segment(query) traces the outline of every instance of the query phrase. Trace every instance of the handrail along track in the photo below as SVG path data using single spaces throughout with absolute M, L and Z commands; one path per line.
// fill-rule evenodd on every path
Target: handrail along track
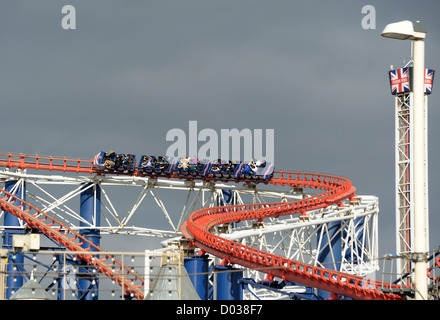
M 309 265 L 272 254 L 214 235 L 210 231 L 215 225 L 254 219 L 262 220 L 269 217 L 277 217 L 285 215 L 298 214 L 306 215 L 307 211 L 326 207 L 332 204 L 342 205 L 341 201 L 355 196 L 355 189 L 349 180 L 339 177 L 314 173 L 276 171 L 271 183 L 299 187 L 318 189 L 326 191 L 317 195 L 294 202 L 237 205 L 209 208 L 202 208 L 192 213 L 182 228 L 183 235 L 193 241 L 194 245 L 209 253 L 224 259 L 224 263 L 233 263 L 260 270 L 272 277 L 277 276 L 285 280 L 307 285 L 357 299 L 376 299 L 395 300 L 402 299 L 399 295 L 384 293 L 379 289 L 384 286 L 392 286 L 381 282 L 332 270 Z
M 8 212 L 16 216 L 26 222 L 28 228 L 34 228 L 38 230 L 61 245 L 73 252 L 78 252 L 77 257 L 94 267 L 101 273 L 113 280 L 125 289 L 126 294 L 132 294 L 138 299 L 143 299 L 143 292 L 141 288 L 144 282 L 143 278 L 119 261 L 110 255 L 80 234 L 66 226 L 38 208 L 8 192 L 0 188 L 0 193 L 4 193 L 6 197 L 0 198 L 0 209 Z M 100 258 L 95 252 L 102 252 L 104 257 Z M 92 255 L 85 253 L 90 251 L 94 251 Z M 20 205 L 13 205 L 18 201 Z M 128 279 L 130 275 L 134 279 Z M 133 284 L 135 282 L 140 284 Z
M 220 237 L 209 231 L 215 225 L 254 219 L 261 221 L 266 218 L 296 214 L 307 215 L 308 211 L 327 207 L 333 204 L 343 205 L 342 200 L 354 198 L 356 190 L 348 179 L 337 176 L 303 172 L 276 171 L 267 184 L 314 189 L 324 191 L 313 196 L 298 201 L 257 204 L 246 204 L 205 208 L 193 211 L 180 230 L 193 244 L 203 250 L 223 259 L 224 263 L 234 263 L 262 271 L 272 277 L 276 276 L 286 280 L 310 286 L 357 299 L 403 299 L 399 295 L 381 292 L 381 288 L 386 287 L 397 286 L 337 271 L 309 265 L 272 254 Z M 83 244 L 87 242 L 97 251 L 104 251 L 80 235 L 32 205 L 0 189 L 7 196 L 0 199 L 0 208 L 13 214 L 72 251 L 84 251 Z M 98 173 L 93 168 L 93 160 L 87 160 L 7 154 L 0 154 L 0 166 L 11 168 L 44 170 L 83 173 Z M 113 264 L 121 264 L 107 255 L 102 259 L 91 259 L 90 255 L 81 255 L 80 258 L 95 266 L 100 271 L 124 287 L 127 292 L 134 294 L 137 299 L 143 299 L 142 285 L 143 279 L 125 267 L 136 279 L 141 281 L 141 285 L 134 285 L 132 281 L 126 281 L 126 276 L 113 272 L 111 265 L 103 262 L 111 258 Z M 12 197 L 22 202 L 22 206 L 16 207 L 7 200 Z M 171 175 L 171 178 L 187 179 L 189 178 Z M 77 245 L 73 242 L 78 239 L 83 242 Z M 30 209 L 24 210 L 23 205 L 27 205 Z M 35 214 L 31 215 L 29 210 L 35 210 Z M 55 224 L 59 225 L 58 229 L 54 229 Z M 49 225 L 43 222 L 50 220 Z

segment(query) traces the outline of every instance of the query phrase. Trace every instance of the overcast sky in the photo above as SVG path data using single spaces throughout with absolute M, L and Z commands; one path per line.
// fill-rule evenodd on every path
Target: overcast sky
M 410 42 L 383 38 L 379 35 L 387 23 L 403 20 L 422 20 L 428 28 L 425 66 L 439 71 L 440 33 L 440 2 L 433 0 L 344 1 L 240 0 L 80 1 L 76 0 L 50 1 L 1 1 L 0 20 L 0 92 L 3 136 L 0 142 L 0 153 L 22 153 L 91 159 L 98 151 L 113 149 L 118 152 L 164 154 L 171 143 L 166 141 L 167 132 L 176 127 L 188 132 L 189 120 L 197 121 L 198 129 L 211 128 L 220 133 L 221 129 L 274 129 L 276 168 L 295 171 L 313 171 L 345 176 L 353 182 L 358 194 L 373 194 L 380 198 L 379 238 L 381 254 L 395 252 L 394 173 L 394 98 L 389 92 L 388 66 L 402 67 L 410 58 Z M 429 173 L 431 250 L 440 246 L 439 223 L 439 204 L 434 201 L 440 191 L 439 145 L 440 127 L 439 92 L 436 81 L 429 102 Z M 76 30 L 64 30 L 61 24 L 65 4 L 76 8 Z M 363 29 L 364 5 L 372 5 L 375 10 L 375 29 Z

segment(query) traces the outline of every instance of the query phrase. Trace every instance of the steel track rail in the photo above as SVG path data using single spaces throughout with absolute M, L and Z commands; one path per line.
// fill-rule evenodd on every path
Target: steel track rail
M 267 183 L 298 188 L 307 188 L 324 191 L 317 195 L 293 202 L 285 202 L 226 206 L 210 208 L 203 208 L 193 212 L 182 226 L 181 231 L 186 238 L 192 240 L 193 244 L 205 251 L 222 258 L 226 262 L 235 263 L 302 284 L 311 286 L 356 299 L 388 299 L 393 300 L 402 299 L 402 296 L 381 292 L 381 288 L 396 286 L 328 269 L 308 265 L 278 256 L 222 238 L 210 233 L 210 229 L 219 224 L 255 219 L 262 222 L 264 218 L 295 214 L 307 215 L 308 211 L 325 208 L 333 204 L 342 205 L 343 199 L 353 199 L 356 190 L 348 179 L 340 177 L 315 173 L 276 171 L 273 178 Z M 35 156 L 4 154 L 0 154 L 0 166 L 10 168 L 44 170 L 96 174 L 92 167 L 93 160 L 85 160 Z M 61 225 L 57 231 L 52 228 L 56 221 L 37 208 L 25 203 L 38 212 L 30 216 L 28 210 L 23 210 L 6 201 L 12 195 L 8 195 L 6 199 L 0 200 L 0 206 L 2 210 L 10 212 L 46 234 L 71 250 L 84 250 L 80 245 L 74 244 L 73 239 L 69 239 L 60 230 L 66 230 L 70 234 L 74 234 L 74 239 L 81 239 L 87 242 L 80 235 Z M 116 280 L 140 299 L 144 298 L 139 286 L 134 286 L 109 270 L 108 266 L 103 263 L 94 261 L 85 255 L 83 259 L 96 266 L 99 271 Z M 42 215 L 53 221 L 48 225 L 35 218 Z M 172 175 L 170 178 L 189 179 Z
M 8 212 L 26 222 L 28 228 L 33 228 L 37 229 L 47 236 L 63 246 L 73 252 L 78 252 L 78 258 L 86 262 L 97 269 L 101 273 L 113 280 L 125 289 L 126 294 L 131 294 L 141 301 L 144 297 L 142 287 L 144 282 L 143 278 L 129 268 L 123 266 L 123 263 L 115 259 L 83 236 L 66 226 L 38 208 L 29 203 L 0 188 L 0 193 L 4 193 L 6 197 L 0 198 L 0 209 Z M 102 253 L 102 257 L 98 257 L 97 252 Z M 86 251 L 93 252 L 93 254 L 83 253 Z M 20 205 L 13 205 L 18 201 Z
M 276 276 L 288 281 L 295 282 L 349 297 L 354 299 L 367 300 L 402 300 L 401 296 L 382 292 L 380 288 L 393 286 L 385 283 L 341 272 L 305 264 L 269 253 L 217 236 L 209 231 L 217 225 L 222 224 L 257 219 L 261 221 L 265 218 L 296 214 L 306 215 L 308 211 L 324 208 L 335 203 L 341 204 L 341 201 L 348 198 L 353 200 L 355 190 L 350 181 L 344 178 L 314 173 L 284 172 L 278 171 L 272 180 L 273 184 L 287 185 L 294 187 L 312 188 L 326 191 L 315 196 L 294 202 L 239 205 L 208 208 L 202 208 L 192 213 L 181 229 L 185 237 L 192 241 L 194 245 L 209 253 L 224 259 L 224 263 L 230 263 L 237 264 L 266 273 L 271 276 Z

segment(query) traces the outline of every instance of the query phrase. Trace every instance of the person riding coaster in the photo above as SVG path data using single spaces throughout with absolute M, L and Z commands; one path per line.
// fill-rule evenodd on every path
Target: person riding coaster
M 117 154 L 111 149 L 109 153 L 102 151 L 95 155 L 93 162 L 93 167 L 97 172 L 123 174 L 121 173 L 131 174 L 136 173 L 140 175 L 156 175 L 169 177 L 175 175 L 184 177 L 188 176 L 200 178 L 227 180 L 249 180 L 261 182 L 268 182 L 273 176 L 275 167 L 273 163 L 254 159 L 248 162 L 228 160 L 224 161 L 218 159 L 212 162 L 207 159 L 200 159 L 193 157 L 184 156 L 179 158 L 166 156 L 156 156 L 142 155 L 136 167 L 134 165 L 136 157 L 134 154 Z
M 190 159 L 188 163 L 188 173 L 192 175 L 197 175 L 197 170 L 198 158 L 196 157 L 194 157 Z
M 159 156 L 157 161 L 154 167 L 154 171 L 159 174 L 165 172 L 163 171 L 169 167 L 169 163 L 168 158 L 163 156 Z

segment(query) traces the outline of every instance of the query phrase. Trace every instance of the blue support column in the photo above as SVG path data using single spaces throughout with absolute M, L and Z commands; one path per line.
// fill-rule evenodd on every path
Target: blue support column
M 347 261 L 351 261 L 355 264 L 359 264 L 359 265 L 366 261 L 366 254 L 362 254 L 363 246 L 359 245 L 352 248 L 350 248 L 346 251 L 345 258 Z M 351 238 L 348 240 L 354 242 L 359 241 L 360 244 L 361 243 L 363 242 L 364 233 L 364 229 L 365 218 L 362 217 L 354 219 L 355 229 L 355 233 L 358 237 L 355 239 L 351 239 Z M 358 257 L 363 257 L 362 260 L 358 260 L 361 259 Z M 345 232 L 343 236 L 346 236 Z M 353 259 L 354 261 L 351 260 Z
M 241 284 L 239 281 L 243 276 L 243 271 L 239 269 L 233 268 L 232 266 L 216 265 L 215 268 L 217 280 L 216 285 L 217 300 L 243 300 L 243 289 Z
M 341 226 L 341 221 L 335 221 L 327 224 L 328 231 L 323 230 L 324 226 L 320 227 L 319 234 L 323 231 L 322 237 L 319 249 L 318 261 L 323 264 L 324 268 L 336 270 L 340 270 L 342 256 L 341 255 L 341 234 L 339 234 Z M 318 296 L 323 299 L 329 299 L 331 295 L 328 291 L 318 290 Z M 320 240 L 318 239 L 318 245 Z
M 59 276 L 58 281 L 57 300 L 64 300 L 66 299 L 65 294 L 65 289 L 66 281 L 64 271 L 65 268 L 63 256 L 61 254 L 57 254 L 54 258 L 58 261 L 58 265 L 57 269 Z
M 190 258 L 185 258 L 184 265 L 188 273 L 190 279 L 197 293 L 202 300 L 209 300 L 209 262 L 208 255 L 200 255 L 198 256 L 194 256 Z
M 9 299 L 15 291 L 22 287 L 23 283 L 23 278 L 21 270 L 23 269 L 24 262 L 24 258 L 23 254 L 15 253 L 17 254 L 11 255 L 12 259 L 9 259 L 7 266 L 7 277 L 6 284 L 7 288 L 6 293 L 6 299 Z M 5 230 L 3 234 L 3 248 L 10 250 L 12 247 L 13 234 L 24 234 L 24 230 L 20 225 L 20 219 L 9 212 L 4 212 L 4 222 Z M 20 187 L 15 186 L 19 181 L 5 181 L 5 190 L 15 195 L 19 198 L 25 200 L 26 196 L 26 187 L 24 181 Z M 21 201 L 15 201 L 13 204 L 17 206 L 21 205 Z
M 84 185 L 80 200 L 80 215 L 86 222 L 81 221 L 80 227 L 87 227 L 80 230 L 80 234 L 90 241 L 95 245 L 100 246 L 100 231 L 96 227 L 100 227 L 101 192 L 100 185 L 89 183 Z M 79 267 L 78 283 L 79 297 L 84 300 L 98 300 L 98 279 L 93 269 L 86 267 Z M 90 246 L 86 243 L 82 246 L 87 250 Z M 93 248 L 89 250 L 90 253 L 97 250 Z

